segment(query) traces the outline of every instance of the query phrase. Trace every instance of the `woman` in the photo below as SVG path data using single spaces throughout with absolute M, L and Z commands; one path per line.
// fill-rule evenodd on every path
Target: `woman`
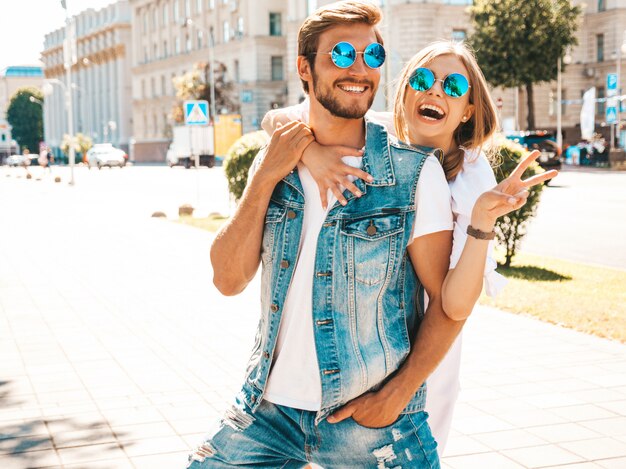
M 511 176 L 497 185 L 490 164 L 481 149 L 497 129 L 497 115 L 484 78 L 473 54 L 465 45 L 441 40 L 419 51 L 406 65 L 400 75 L 394 106 L 394 114 L 369 111 L 368 116 L 384 124 L 390 132 L 406 143 L 440 150 L 440 160 L 450 186 L 452 209 L 455 221 L 450 269 L 444 282 L 442 295 L 444 310 L 454 320 L 464 320 L 469 316 L 484 286 L 488 295 L 495 295 L 506 282 L 495 271 L 496 263 L 490 255 L 494 225 L 497 218 L 522 206 L 528 195 L 527 188 L 555 176 L 554 170 L 522 182 L 521 175 L 527 166 L 538 156 L 537 152 L 530 155 Z M 461 342 L 460 335 L 435 372 L 429 377 L 426 409 L 430 415 L 429 422 L 441 455 L 446 442 L 459 389 Z M 343 157 L 355 154 L 355 149 L 344 147 L 326 147 L 313 142 L 305 151 L 302 161 L 318 183 L 322 204 L 325 208 L 330 190 L 341 204 L 345 204 L 344 188 L 359 196 L 359 192 L 353 181 L 358 177 L 367 182 L 368 173 L 342 162 Z M 263 128 L 271 134 L 276 125 L 295 120 L 308 120 L 308 103 L 269 112 L 263 122 Z

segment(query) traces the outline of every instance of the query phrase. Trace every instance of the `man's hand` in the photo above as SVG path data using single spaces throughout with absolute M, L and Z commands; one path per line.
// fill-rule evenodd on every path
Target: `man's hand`
M 283 126 L 278 126 L 271 138 L 265 154 L 254 176 L 261 177 L 276 184 L 294 169 L 308 145 L 314 141 L 314 137 L 310 128 L 304 123 L 297 121 L 293 121 Z
M 368 392 L 351 401 L 332 414 L 326 419 L 330 423 L 337 423 L 347 418 L 352 417 L 355 422 L 364 427 L 377 428 L 385 427 L 392 424 L 396 421 L 403 410 L 410 401 L 412 395 L 406 396 L 402 393 L 391 390 L 389 385 L 386 385 L 377 392 Z

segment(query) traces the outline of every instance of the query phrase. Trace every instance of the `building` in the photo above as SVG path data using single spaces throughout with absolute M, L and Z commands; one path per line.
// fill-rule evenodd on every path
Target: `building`
M 264 113 L 273 107 L 286 105 L 287 99 L 285 59 L 287 55 L 285 21 L 286 1 L 276 0 L 130 0 L 132 10 L 133 48 L 133 115 L 135 138 L 133 155 L 136 161 L 164 161 L 171 136 L 171 128 L 175 123 L 172 117 L 172 109 L 178 101 L 172 79 L 183 75 L 198 64 L 209 64 L 212 53 L 216 62 L 226 67 L 226 80 L 234 84 L 233 99 L 243 119 L 243 131 L 247 132 L 258 129 Z M 224 110 L 216 109 L 218 114 Z
M 130 23 L 130 8 L 127 0 L 122 0 L 99 10 L 87 9 L 71 19 L 75 44 L 71 86 L 73 99 L 74 131 L 90 137 L 94 143 L 109 142 L 127 151 L 133 134 L 131 107 L 131 65 L 129 45 L 131 40 Z M 45 98 L 44 115 L 44 133 L 46 142 L 52 149 L 56 156 L 60 156 L 60 147 L 64 134 L 68 134 L 65 95 L 66 78 L 64 64 L 63 42 L 65 38 L 65 28 L 61 28 L 46 35 L 42 55 L 45 77 L 52 86 L 52 93 Z
M 577 143 L 580 138 L 580 114 L 582 103 L 573 101 L 580 101 L 584 92 L 591 87 L 596 87 L 596 98 L 606 98 L 607 74 L 618 73 L 623 84 L 626 67 L 626 53 L 621 51 L 622 44 L 626 43 L 626 0 L 602 0 L 587 2 L 577 0 L 573 2 L 583 7 L 583 16 L 577 35 L 579 44 L 568 53 L 571 64 L 564 66 L 562 77 L 562 97 L 565 102 L 562 106 L 562 121 L 565 143 Z M 552 82 L 535 87 L 535 112 L 537 127 L 551 130 L 556 128 L 556 100 L 557 82 Z M 596 105 L 596 132 L 601 133 L 608 141 L 611 127 L 606 124 L 606 103 L 599 101 Z M 520 106 L 520 119 L 523 124 L 526 117 L 526 106 Z M 623 148 L 626 139 L 626 130 L 621 130 L 620 144 Z M 520 102 L 525 103 L 525 93 L 520 91 Z M 626 113 L 622 113 L 622 124 Z M 616 70 L 619 62 L 621 71 Z M 626 107 L 626 102 L 622 102 L 622 107 Z M 622 55 L 619 61 L 618 54 Z
M 11 128 L 6 118 L 6 112 L 13 94 L 20 88 L 25 87 L 32 87 L 40 89 L 43 83 L 43 71 L 41 65 L 26 65 L 24 66 L 10 66 L 0 72 L 0 159 L 18 150 L 12 143 Z

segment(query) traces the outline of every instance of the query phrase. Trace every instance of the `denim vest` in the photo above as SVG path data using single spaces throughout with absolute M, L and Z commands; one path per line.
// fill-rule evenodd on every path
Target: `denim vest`
M 400 367 L 410 351 L 423 310 L 417 299 L 420 285 L 406 250 L 412 236 L 415 213 L 415 193 L 419 176 L 428 153 L 390 140 L 384 127 L 366 119 L 366 145 L 361 168 L 374 177 L 372 182 L 354 181 L 363 195 L 360 199 L 348 192 L 344 193 L 348 201 L 345 207 L 336 203 L 328 213 L 318 237 L 313 285 L 313 315 L 315 343 L 322 387 L 322 407 L 316 418 L 318 422 L 333 410 L 369 390 L 378 389 L 388 377 Z M 298 256 L 305 200 L 300 180 L 295 169 L 275 187 L 266 214 L 262 246 L 261 317 L 241 396 L 253 412 L 260 404 L 267 381 L 278 334 L 284 303 Z M 424 410 L 426 385 L 422 385 L 403 412 L 408 413 Z

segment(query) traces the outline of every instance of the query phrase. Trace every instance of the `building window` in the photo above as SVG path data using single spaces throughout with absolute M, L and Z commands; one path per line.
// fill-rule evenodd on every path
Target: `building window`
M 164 57 L 168 57 L 169 56 L 168 45 L 167 40 L 164 40 L 163 43 L 163 55 Z
M 244 21 L 243 17 L 239 17 L 237 23 L 237 33 L 238 37 L 243 37 L 244 25 Z
M 155 113 L 153 116 L 153 135 L 156 136 L 158 135 L 158 126 L 157 117 Z
M 192 43 L 191 39 L 189 35 L 187 35 L 186 38 L 186 52 L 190 52 L 192 49 Z
M 604 34 L 599 34 L 596 36 L 597 42 L 597 62 L 602 62 L 604 59 Z
M 155 43 L 153 46 L 153 55 L 154 59 L 158 59 L 158 45 Z
M 309 16 L 313 14 L 317 7 L 317 1 L 315 0 L 307 0 L 306 4 L 307 8 L 307 16 Z
M 185 17 L 190 17 L 191 15 L 191 1 L 189 0 L 185 0 Z
M 156 96 L 156 90 L 155 81 L 154 77 L 152 78 L 151 79 L 151 84 L 150 82 L 151 88 L 151 96 L 154 97 Z
M 269 24 L 270 36 L 282 36 L 281 13 L 269 13 Z
M 604 115 L 605 113 L 606 103 L 604 102 L 597 102 L 596 111 L 596 113 L 600 115 Z M 598 87 L 597 90 L 597 94 L 596 98 L 600 99 L 605 97 L 605 91 L 604 87 Z
M 453 29 L 452 34 L 452 41 L 457 42 L 464 42 L 466 39 L 467 35 L 466 30 L 462 29 Z
M 271 81 L 281 81 L 284 79 L 283 68 L 283 56 L 271 56 Z
M 180 18 L 179 4 L 179 0 L 174 0 L 173 7 L 173 18 L 175 23 L 178 23 Z
M 158 26 L 158 9 L 156 6 L 153 10 L 152 19 L 152 26 L 153 30 L 156 30 Z
M 144 63 L 147 63 L 149 60 L 149 51 L 147 46 L 144 46 Z
M 598 12 L 601 12 L 606 10 L 606 1 L 604 0 L 598 0 Z
M 229 42 L 230 36 L 230 29 L 228 21 L 224 21 L 223 26 L 223 42 L 225 43 Z
M 215 1 L 213 0 L 208 0 L 208 5 L 209 9 L 214 9 L 215 5 Z
M 198 31 L 197 34 L 197 49 L 201 49 L 203 44 L 203 33 L 202 31 Z
M 180 54 L 180 39 L 177 35 L 175 38 L 174 47 L 174 54 L 176 55 Z
M 196 13 L 200 13 L 202 11 L 203 7 L 203 1 L 205 0 L 196 0 Z
M 161 95 L 164 96 L 167 94 L 166 85 L 166 79 L 165 75 L 162 75 L 161 78 Z
M 144 12 L 143 17 L 142 31 L 143 33 L 147 33 L 148 31 L 148 11 Z
M 141 80 L 141 98 L 146 98 L 146 91 L 145 80 Z
M 164 27 L 168 22 L 168 9 L 169 7 L 167 3 L 163 5 L 162 16 L 162 23 Z
M 238 83 L 240 82 L 240 71 L 239 60 L 234 60 L 234 74 L 235 82 Z

